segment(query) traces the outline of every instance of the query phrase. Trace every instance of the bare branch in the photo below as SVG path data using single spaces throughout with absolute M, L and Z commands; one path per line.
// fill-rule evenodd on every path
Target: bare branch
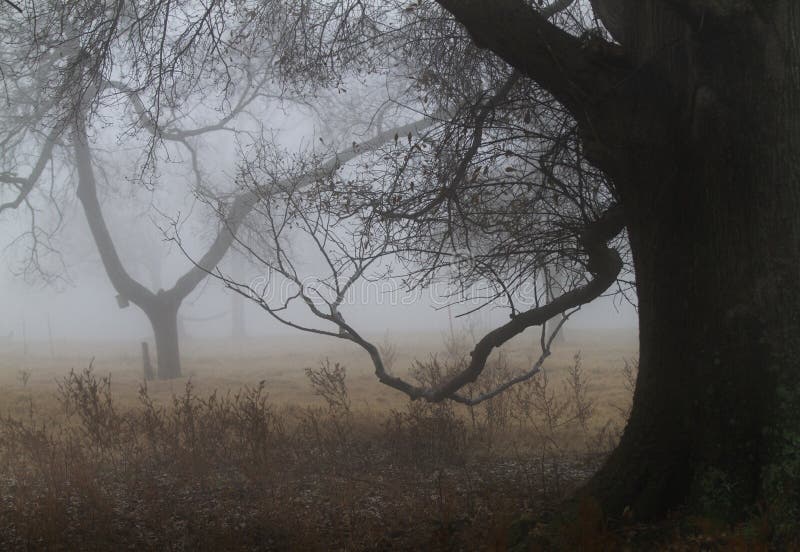
M 14 9 L 19 13 L 23 13 L 22 8 L 15 3 L 10 0 L 3 0 L 4 3 Z
M 543 324 L 554 317 L 568 310 L 590 302 L 598 297 L 614 283 L 622 268 L 622 263 L 618 253 L 607 246 L 607 242 L 619 233 L 624 225 L 621 208 L 617 207 L 611 209 L 599 220 L 589 225 L 581 237 L 582 245 L 588 253 L 594 278 L 584 286 L 567 292 L 543 306 L 531 309 L 513 317 L 511 321 L 489 333 L 477 343 L 471 354 L 471 359 L 468 367 L 450 378 L 435 389 L 426 392 L 424 396 L 427 400 L 436 401 L 449 397 L 465 385 L 474 381 L 482 371 L 489 356 L 493 349 L 501 345 L 531 326 Z
M 511 65 L 538 83 L 566 106 L 578 121 L 584 120 L 586 106 L 598 98 L 607 96 L 628 73 L 630 69 L 624 67 L 619 59 L 612 61 L 592 58 L 582 46 L 581 41 L 551 23 L 524 0 L 437 0 L 439 4 L 452 14 L 469 32 L 479 47 L 490 49 Z
M 26 177 L 13 176 L 6 173 L 0 174 L 0 183 L 4 183 L 11 184 L 17 187 L 18 193 L 16 198 L 8 202 L 0 204 L 0 214 L 7 209 L 15 209 L 25 201 L 43 172 L 48 163 L 52 161 L 52 155 L 59 133 L 59 129 L 53 129 L 46 137 L 38 158 L 30 174 Z
M 555 0 L 550 4 L 538 10 L 540 15 L 544 18 L 548 19 L 559 13 L 563 12 L 573 4 L 575 3 L 575 0 Z

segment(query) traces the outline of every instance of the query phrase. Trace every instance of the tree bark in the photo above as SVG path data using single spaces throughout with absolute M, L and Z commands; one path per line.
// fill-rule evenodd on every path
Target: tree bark
M 625 209 L 637 280 L 640 333 L 640 365 L 631 416 L 619 446 L 584 491 L 599 498 L 609 515 L 618 516 L 628 507 L 640 518 L 653 518 L 679 507 L 704 515 L 733 521 L 754 512 L 756 503 L 767 504 L 778 518 L 796 515 L 800 500 L 800 314 L 800 77 L 800 50 L 791 37 L 800 24 L 800 9 L 792 2 L 777 2 L 767 22 L 754 15 L 710 22 L 700 41 L 687 45 L 684 62 L 661 66 L 641 88 L 671 85 L 675 107 L 654 105 L 665 115 L 657 127 L 669 129 L 657 139 L 647 138 L 647 123 L 632 131 L 640 145 L 617 139 L 625 154 L 612 173 Z M 646 41 L 647 49 L 667 38 L 651 32 Z M 640 35 L 647 30 L 640 23 L 636 29 Z

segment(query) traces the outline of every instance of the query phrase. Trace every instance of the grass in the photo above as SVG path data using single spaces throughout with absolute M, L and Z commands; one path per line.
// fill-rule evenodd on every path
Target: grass
M 77 358 L 39 359 L 4 356 L 0 376 L 0 550 L 504 550 L 515 541 L 515 532 L 536 534 L 541 526 L 525 520 L 538 520 L 593 472 L 617 440 L 629 402 L 631 373 L 622 368 L 634 352 L 622 345 L 573 339 L 555 353 L 549 371 L 477 407 L 408 401 L 373 382 L 364 361 L 346 349 L 294 349 L 292 343 L 266 354 L 255 345 L 220 355 L 221 346 L 189 351 L 185 368 L 192 376 L 171 382 L 140 383 L 138 358 L 107 349 L 91 367 L 64 369 Z M 437 356 L 418 356 L 412 346 L 422 340 L 384 344 L 385 358 L 419 382 L 433 382 L 464 360 L 469 348 L 460 336 L 445 336 Z M 554 540 L 567 549 L 608 549 L 628 547 L 649 530 L 635 525 L 611 535 L 595 505 L 582 505 L 581 523 Z M 526 343 L 516 342 L 502 355 L 496 355 L 471 392 L 477 393 L 526 366 Z M 702 548 L 706 541 L 683 539 Z

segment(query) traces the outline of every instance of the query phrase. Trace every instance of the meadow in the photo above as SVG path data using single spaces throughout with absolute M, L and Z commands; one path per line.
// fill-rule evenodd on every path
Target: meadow
M 243 340 L 187 340 L 184 345 L 183 379 L 144 382 L 137 343 L 56 342 L 51 347 L 6 343 L 0 351 L 0 549 L 61 550 L 505 550 L 526 534 L 528 547 L 561 500 L 589 477 L 618 440 L 629 408 L 636 363 L 635 332 L 574 330 L 555 348 L 542 374 L 476 407 L 413 402 L 376 381 L 364 352 L 345 344 L 295 335 Z M 377 337 L 391 370 L 422 382 L 433 382 L 466 358 L 472 341 L 468 333 L 402 334 Z M 566 549 L 605 549 L 635 542 L 637 531 L 609 533 L 602 513 L 585 503 L 578 524 L 554 537 Z M 493 356 L 486 372 L 470 391 L 479 392 L 527 367 L 538 355 L 537 343 L 524 335 Z

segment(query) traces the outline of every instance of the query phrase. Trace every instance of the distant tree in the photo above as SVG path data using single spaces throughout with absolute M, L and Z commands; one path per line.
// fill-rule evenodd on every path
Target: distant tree
M 20 16 L 3 21 L 2 65 L 6 98 L 6 115 L 0 133 L 6 144 L 0 181 L 12 192 L 10 200 L 0 203 L 0 214 L 25 205 L 30 215 L 30 269 L 44 272 L 39 262 L 39 253 L 56 250 L 46 241 L 60 225 L 45 229 L 37 226 L 41 207 L 32 199 L 37 192 L 61 218 L 61 205 L 73 184 L 104 267 L 122 309 L 132 303 L 144 311 L 153 328 L 159 379 L 181 376 L 178 311 L 184 300 L 222 260 L 257 199 L 251 190 L 242 190 L 233 179 L 218 189 L 211 184 L 207 173 L 214 169 L 214 136 L 227 133 L 245 150 L 254 139 L 269 140 L 273 131 L 262 118 L 253 123 L 254 115 L 265 116 L 270 107 L 309 107 L 301 90 L 288 91 L 274 67 L 280 64 L 279 38 L 258 35 L 260 40 L 247 45 L 245 27 L 251 16 L 244 10 L 226 14 L 221 3 L 204 12 L 193 2 L 114 2 L 103 6 L 90 2 L 62 3 L 45 0 L 28 4 Z M 168 289 L 149 289 L 134 276 L 118 248 L 103 209 L 102 187 L 166 188 L 186 185 L 188 179 L 191 191 L 219 215 L 209 247 Z M 127 173 L 118 167 L 123 157 L 107 153 L 109 137 L 118 140 L 139 156 Z M 322 170 L 329 170 L 353 152 L 328 152 L 332 157 Z M 189 177 L 175 177 L 174 165 L 181 163 Z M 279 20 L 270 23 L 278 32 L 286 22 Z M 305 178 L 318 178 L 316 166 Z
M 101 186 L 137 186 L 142 189 L 179 184 L 175 176 L 163 177 L 160 168 L 181 158 L 191 177 L 196 193 L 208 192 L 206 170 L 209 165 L 199 158 L 211 134 L 234 133 L 232 121 L 267 95 L 264 84 L 269 74 L 263 70 L 268 58 L 248 59 L 241 50 L 231 53 L 212 70 L 202 67 L 204 47 L 214 46 L 220 55 L 223 45 L 203 37 L 219 24 L 196 12 L 192 3 L 66 3 L 45 1 L 26 4 L 19 17 L 3 20 L 2 67 L 5 95 L 5 115 L 0 132 L 5 143 L 0 183 L 12 188 L 13 197 L 0 205 L 0 213 L 26 205 L 31 216 L 30 255 L 37 269 L 40 251 L 51 247 L 41 239 L 51 235 L 37 226 L 37 214 L 41 208 L 32 197 L 35 192 L 44 195 L 53 211 L 61 215 L 60 203 L 73 183 L 108 278 L 116 291 L 120 308 L 133 303 L 146 313 L 155 335 L 158 377 L 162 379 L 181 376 L 177 309 L 227 252 L 236 231 L 252 205 L 245 193 L 218 204 L 226 214 L 197 266 L 191 266 L 169 289 L 149 289 L 129 272 L 107 224 L 101 200 Z M 127 174 L 117 167 L 124 158 L 106 154 L 109 136 L 138 151 L 138 166 Z M 237 79 L 237 85 L 219 91 L 212 78 L 220 70 Z M 107 126 L 116 125 L 118 135 L 114 138 Z M 127 233 L 126 241 L 137 238 Z

